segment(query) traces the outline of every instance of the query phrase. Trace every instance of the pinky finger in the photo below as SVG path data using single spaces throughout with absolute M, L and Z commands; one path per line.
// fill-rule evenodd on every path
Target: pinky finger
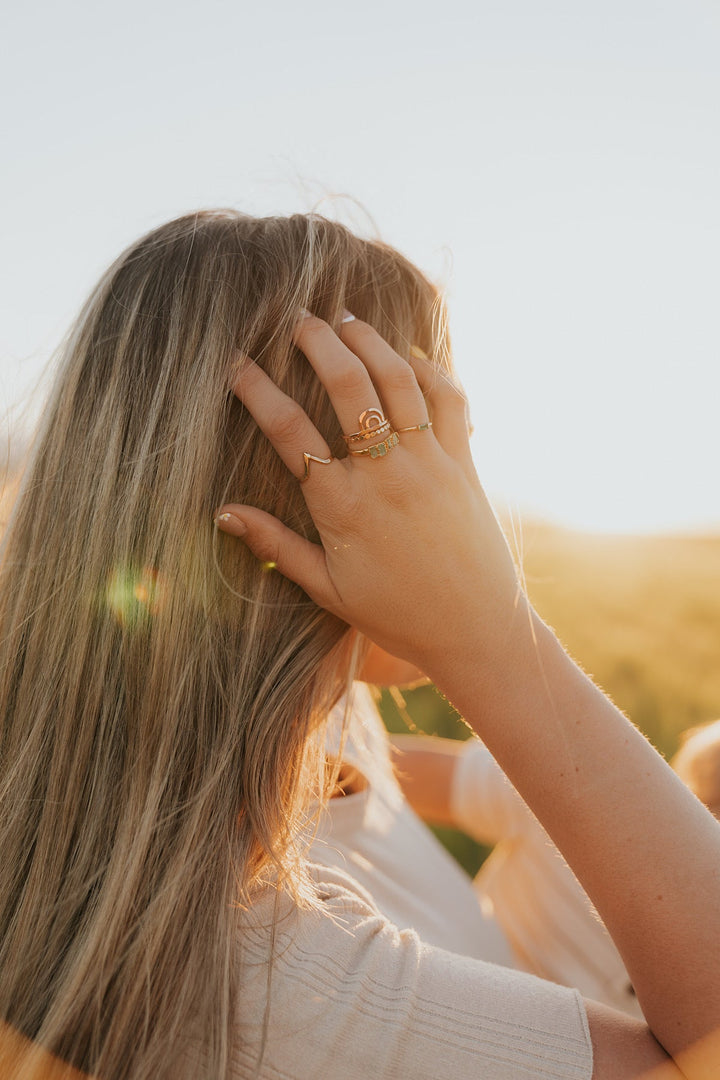
M 422 350 L 413 345 L 409 359 L 419 385 L 428 403 L 432 416 L 434 433 L 444 450 L 460 464 L 470 479 L 475 483 L 477 479 L 469 444 L 469 425 L 468 402 L 460 386 L 447 374 L 432 364 Z
M 215 516 L 215 524 L 221 531 L 240 538 L 257 558 L 265 562 L 271 562 L 280 573 L 297 584 L 319 605 L 337 613 L 339 597 L 328 573 L 323 548 L 301 537 L 270 514 L 253 507 L 231 504 L 222 507 Z

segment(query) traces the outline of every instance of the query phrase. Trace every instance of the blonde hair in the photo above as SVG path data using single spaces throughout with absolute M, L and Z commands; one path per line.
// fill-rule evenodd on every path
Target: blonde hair
M 299 588 L 256 562 L 243 545 L 213 530 L 212 513 L 224 500 L 247 502 L 275 513 L 304 536 L 317 538 L 300 489 L 227 385 L 237 350 L 252 356 L 284 391 L 299 401 L 337 453 L 343 452 L 338 423 L 324 391 L 290 337 L 298 309 L 304 306 L 338 327 L 344 306 L 368 321 L 402 354 L 416 343 L 446 367 L 450 356 L 444 312 L 433 285 L 396 251 L 315 215 L 257 219 L 226 210 L 188 215 L 153 231 L 124 253 L 96 286 L 65 346 L 58 380 L 3 543 L 0 577 L 0 1018 L 78 1068 L 110 1080 L 181 1077 L 194 1039 L 209 1076 L 223 1077 L 228 1067 L 233 1011 L 239 1008 L 234 959 L 237 904 L 250 904 L 254 887 L 270 878 L 303 893 L 298 841 L 307 829 L 308 798 L 322 796 L 317 732 L 352 675 L 348 627 L 315 606 Z
M 720 719 L 710 723 L 690 729 L 683 733 L 681 747 L 670 764 L 683 781 L 716 817 L 720 817 Z

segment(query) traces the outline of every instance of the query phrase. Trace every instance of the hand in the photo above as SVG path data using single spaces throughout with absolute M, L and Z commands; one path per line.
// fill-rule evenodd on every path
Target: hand
M 511 620 L 519 589 L 515 568 L 505 541 L 476 476 L 469 449 L 464 396 L 454 383 L 426 360 L 414 357 L 407 363 L 369 325 L 354 319 L 343 324 L 340 338 L 323 320 L 307 315 L 296 326 L 295 339 L 327 391 L 344 432 L 357 432 L 359 415 L 369 408 L 381 409 L 396 429 L 410 428 L 432 420 L 432 428 L 406 431 L 384 457 L 353 456 L 327 463 L 311 461 L 303 492 L 321 539 L 321 546 L 303 539 L 272 516 L 255 508 L 236 504 L 223 506 L 215 520 L 220 529 L 241 537 L 258 558 L 275 563 L 279 571 L 301 586 L 315 602 L 355 627 L 392 654 L 411 661 L 432 675 L 433 657 L 456 648 L 464 628 L 472 629 L 477 649 L 477 632 L 482 626 L 489 643 Z M 233 388 L 298 481 L 303 479 L 305 452 L 317 459 L 330 459 L 331 450 L 300 407 L 279 390 L 257 365 L 246 359 L 239 367 Z
M 433 421 L 432 429 L 407 431 L 384 458 L 352 457 L 312 466 L 302 489 L 322 543 L 313 545 L 258 508 L 230 504 L 221 509 L 218 527 L 242 537 L 254 553 L 300 585 L 312 599 L 358 629 L 392 654 L 413 662 L 437 682 L 476 731 L 566 857 L 606 923 L 624 959 L 653 1034 L 678 1061 L 687 1080 L 715 1077 L 720 1056 L 720 990 L 715 959 L 720 932 L 720 834 L 717 824 L 640 735 L 565 654 L 555 637 L 526 606 L 507 545 L 475 474 L 468 447 L 464 397 L 425 360 L 404 361 L 368 325 L 355 321 L 344 324 L 340 336 L 311 316 L 298 324 L 295 340 L 324 384 L 345 433 L 356 432 L 361 412 L 381 407 L 398 430 Z M 305 414 L 252 361 L 241 366 L 234 389 L 296 478 L 303 479 L 303 453 L 327 460 L 331 450 Z M 588 1008 L 596 1056 L 594 1075 L 614 1078 L 636 1076 L 657 1064 L 657 1075 L 678 1076 L 646 1029 L 624 1027 L 592 1003 Z

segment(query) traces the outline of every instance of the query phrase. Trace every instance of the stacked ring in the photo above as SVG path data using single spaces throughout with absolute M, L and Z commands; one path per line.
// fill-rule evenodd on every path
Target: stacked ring
M 388 437 L 381 442 L 368 447 L 357 450 L 349 450 L 349 453 L 355 456 L 369 455 L 372 459 L 385 456 L 391 449 L 399 443 L 399 434 L 394 430 Z
M 353 442 L 360 442 L 391 431 L 390 421 L 386 419 L 381 410 L 376 408 L 371 408 L 363 412 L 359 418 L 360 431 L 347 435 L 343 434 L 343 438 L 349 446 Z

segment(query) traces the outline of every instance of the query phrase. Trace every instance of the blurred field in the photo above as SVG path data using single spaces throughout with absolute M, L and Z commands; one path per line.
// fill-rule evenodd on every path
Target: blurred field
M 720 716 L 720 535 L 635 537 L 595 536 L 526 521 L 518 534 L 517 558 L 524 571 L 528 592 L 539 613 L 555 630 L 569 652 L 668 758 L 676 751 L 681 731 Z M 409 725 L 427 733 L 463 739 L 471 734 L 449 704 L 431 687 L 421 687 L 404 693 L 406 708 L 401 710 L 386 691 L 379 706 L 390 731 L 407 732 Z M 477 871 L 487 851 L 463 835 L 449 830 L 436 830 L 445 844 L 471 874 Z M 0 488 L 0 533 L 8 517 L 17 489 L 17 477 L 11 474 Z
M 675 753 L 680 733 L 688 727 L 720 717 L 720 536 L 609 537 L 588 535 L 528 522 L 523 524 L 519 554 L 531 598 L 542 617 L 553 627 L 571 654 L 667 757 Z M 411 721 L 426 732 L 464 739 L 469 734 L 455 713 L 432 688 L 420 688 L 404 694 Z M 466 838 L 443 829 L 440 837 L 472 874 L 480 864 L 485 852 Z M 407 731 L 407 726 L 387 692 L 380 703 L 387 726 L 394 731 Z

